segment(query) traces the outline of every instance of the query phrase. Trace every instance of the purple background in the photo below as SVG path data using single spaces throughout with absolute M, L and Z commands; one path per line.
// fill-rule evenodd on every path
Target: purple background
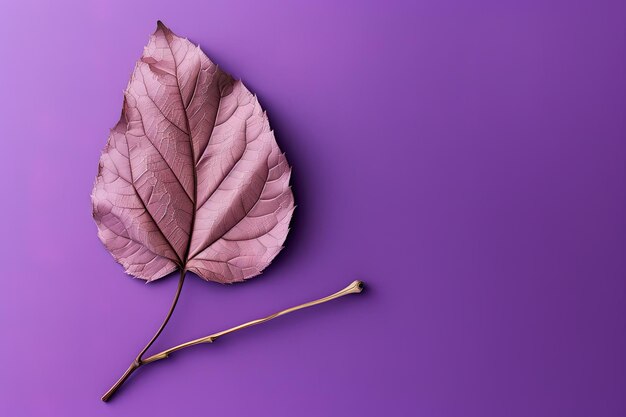
M 163 416 L 186 415 L 245 416 L 626 416 L 626 4 L 622 1 L 434 1 L 378 2 L 140 1 L 20 1 L 0 4 L 0 130 L 1 249 L 3 269 L 0 281 L 0 416 Z M 355 278 L 365 279 L 370 291 L 298 313 L 178 355 L 140 370 L 110 404 L 102 404 L 99 396 L 115 381 L 161 322 L 175 290 L 176 277 L 149 286 L 126 276 L 97 239 L 89 199 L 100 151 L 121 109 L 122 91 L 157 19 L 198 44 L 220 65 L 242 79 L 260 98 L 294 169 L 294 189 L 298 205 L 287 247 L 264 275 L 245 284 L 226 287 L 189 278 L 172 321 L 155 348 L 161 349 L 337 290 Z

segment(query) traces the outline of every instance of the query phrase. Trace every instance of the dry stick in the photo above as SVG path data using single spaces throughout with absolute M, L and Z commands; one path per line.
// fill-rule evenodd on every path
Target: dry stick
M 143 362 L 145 364 L 167 358 L 171 353 L 188 347 L 204 343 L 211 343 L 218 338 L 230 333 L 249 327 L 263 323 L 275 318 L 289 313 L 298 310 L 319 304 L 353 293 L 361 293 L 364 284 L 360 281 L 353 281 L 350 285 L 340 291 L 326 297 L 292 307 L 260 319 L 253 320 L 237 326 L 200 338 L 181 344 L 146 358 Z
M 363 282 L 358 280 L 354 281 L 343 289 L 326 297 L 292 307 L 260 319 L 250 321 L 240 325 L 200 338 L 184 343 L 168 349 L 144 359 L 140 358 L 147 350 L 158 336 L 167 322 L 177 301 L 184 276 L 184 272 L 182 272 L 178 291 L 171 309 L 164 323 L 155 336 L 144 350 L 140 354 L 135 361 L 118 381 L 101 399 L 106 402 L 110 397 L 125 381 L 136 369 L 146 364 L 167 358 L 172 353 L 188 347 L 204 343 L 211 343 L 218 338 L 230 333 L 249 327 L 266 322 L 280 316 L 305 308 L 324 303 L 343 296 L 354 293 L 360 293 L 363 288 Z

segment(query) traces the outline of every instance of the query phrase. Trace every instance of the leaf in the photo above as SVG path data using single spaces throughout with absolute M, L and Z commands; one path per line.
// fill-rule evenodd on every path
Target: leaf
M 111 132 L 100 159 L 98 173 L 92 194 L 93 214 L 101 241 L 130 275 L 150 281 L 158 279 L 177 269 L 193 272 L 206 280 L 227 283 L 241 281 L 259 274 L 280 251 L 288 232 L 294 206 L 293 195 L 289 185 L 291 169 L 276 142 L 267 118 L 256 97 L 242 83 L 220 69 L 196 46 L 172 32 L 159 21 L 157 27 L 135 68 L 125 93 L 121 118 Z

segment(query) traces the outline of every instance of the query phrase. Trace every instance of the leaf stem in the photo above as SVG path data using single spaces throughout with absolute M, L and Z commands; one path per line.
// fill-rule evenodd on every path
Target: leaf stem
M 104 402 L 108 401 L 110 398 L 127 379 L 131 376 L 133 372 L 146 363 L 142 358 L 146 352 L 154 343 L 163 331 L 170 319 L 179 299 L 182 289 L 186 273 L 186 269 L 181 269 L 181 272 L 176 292 L 172 303 L 166 317 L 157 331 L 151 339 L 136 357 L 134 361 L 119 379 L 101 398 Z

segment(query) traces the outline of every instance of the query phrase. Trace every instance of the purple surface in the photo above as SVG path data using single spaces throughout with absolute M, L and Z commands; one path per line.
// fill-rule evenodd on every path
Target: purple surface
M 0 125 L 3 139 L 0 160 L 2 277 L 0 281 L 0 416 L 161 416 L 184 415 L 254 416 L 622 416 L 626 415 L 626 43 L 624 2 L 593 1 L 557 2 L 371 2 L 193 2 L 132 2 L 5 1 L 1 3 Z M 175 277 L 148 285 L 127 277 L 98 240 L 89 201 L 100 150 L 119 115 L 123 88 L 157 18 L 202 46 L 209 56 L 257 92 L 293 168 L 297 209 L 287 247 L 263 276 L 244 284 L 226 287 L 191 278 L 184 288 L 179 309 L 155 348 L 162 348 L 334 291 L 357 277 L 369 283 L 368 293 L 306 310 L 142 368 L 109 405 L 98 400 L 160 324 L 175 289 Z

